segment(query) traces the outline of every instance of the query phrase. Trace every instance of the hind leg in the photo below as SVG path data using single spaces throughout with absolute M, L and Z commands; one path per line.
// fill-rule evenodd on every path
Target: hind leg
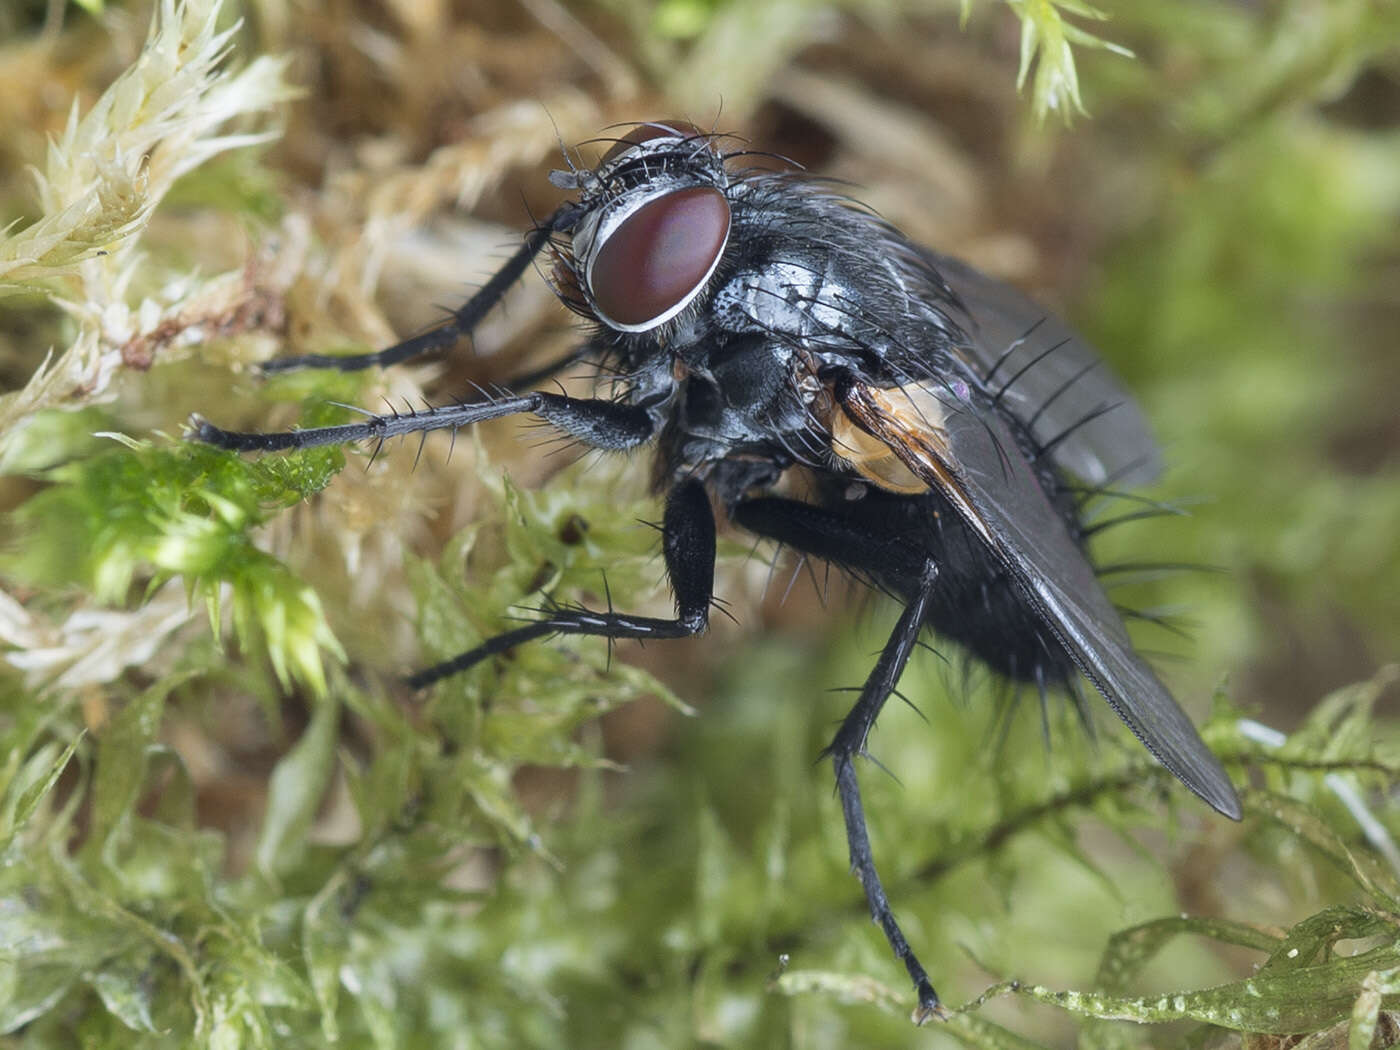
M 939 572 L 933 559 L 918 556 L 907 545 L 885 541 L 839 513 L 797 501 L 778 498 L 761 498 L 738 503 L 732 515 L 736 523 L 757 533 L 856 570 L 886 575 L 899 570 L 909 580 L 909 599 L 851 711 L 847 715 L 825 753 L 831 757 L 846 830 L 851 868 L 861 883 L 873 920 L 881 927 L 897 959 L 903 963 L 915 987 L 918 1003 L 913 1017 L 917 1024 L 944 1013 L 927 973 L 907 941 L 893 913 L 874 862 L 854 759 L 866 753 L 867 740 L 883 707 L 895 689 L 921 631 Z

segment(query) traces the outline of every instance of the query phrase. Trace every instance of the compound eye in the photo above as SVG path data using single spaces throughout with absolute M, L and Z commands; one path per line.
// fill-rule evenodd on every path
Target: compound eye
M 706 138 L 707 134 L 688 122 L 668 120 L 646 123 L 638 126 L 617 141 L 604 155 L 600 163 L 600 167 L 606 165 L 625 152 L 640 144 L 659 138 L 668 137 L 685 139 L 694 138 Z
M 730 209 L 724 194 L 715 188 L 706 186 L 675 190 L 646 203 L 621 222 L 600 246 L 586 277 L 592 299 L 603 321 L 620 330 L 643 330 L 660 324 L 678 313 L 706 283 L 715 268 L 726 243 L 730 225 Z

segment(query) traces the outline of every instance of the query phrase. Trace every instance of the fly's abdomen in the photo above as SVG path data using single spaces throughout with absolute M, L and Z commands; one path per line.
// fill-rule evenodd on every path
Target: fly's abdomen
M 906 496 L 867 485 L 860 499 L 851 500 L 848 486 L 842 486 L 842 512 L 856 528 L 880 529 L 897 542 L 872 564 L 856 565 L 857 558 L 835 559 L 879 588 L 908 600 L 919 580 L 912 568 L 930 556 L 938 566 L 938 585 L 928 605 L 924 623 L 940 638 L 956 643 L 1003 676 L 1016 680 L 1066 683 L 1077 673 L 1073 662 L 1045 628 L 1009 573 L 1002 567 L 975 532 L 960 519 L 949 501 L 936 491 Z M 903 552 L 903 557 L 887 553 L 895 548 Z

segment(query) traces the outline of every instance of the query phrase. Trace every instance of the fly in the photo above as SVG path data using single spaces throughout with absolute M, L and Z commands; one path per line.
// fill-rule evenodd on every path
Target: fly
M 677 614 L 667 619 L 576 608 L 559 609 L 412 676 L 411 685 L 425 687 L 529 640 L 560 634 L 646 639 L 686 637 L 706 630 L 713 592 L 717 508 L 733 525 L 834 564 L 901 600 L 904 609 L 855 703 L 829 746 L 854 870 L 872 913 L 916 987 L 916 1022 L 944 1014 L 934 988 L 894 917 L 873 860 L 854 763 L 925 628 L 961 645 L 1007 679 L 1068 688 L 1086 677 L 1153 756 L 1193 792 L 1224 816 L 1239 820 L 1241 807 L 1229 778 L 1160 680 L 1136 651 L 1085 550 L 1086 532 L 1068 479 L 1094 487 L 1151 480 L 1160 457 L 1140 411 L 1087 346 L 1019 293 L 953 259 L 922 249 L 856 203 L 799 174 L 742 167 L 747 151 L 725 151 L 723 137 L 668 120 L 640 125 L 616 141 L 596 167 L 554 172 L 550 181 L 576 195 L 528 233 L 522 246 L 446 324 L 376 353 L 346 357 L 313 355 L 270 361 L 265 372 L 314 367 L 348 370 L 399 363 L 467 337 L 517 279 L 548 252 L 559 299 L 593 324 L 583 344 L 544 374 L 587 360 L 612 377 L 614 397 L 577 398 L 540 390 L 287 433 L 234 433 L 195 418 L 195 439 L 234 451 L 278 451 L 455 428 L 510 415 L 535 414 L 586 447 L 613 452 L 654 446 L 656 488 L 666 494 L 661 543 Z M 812 490 L 805 500 L 779 494 L 776 485 L 789 471 L 806 473 Z

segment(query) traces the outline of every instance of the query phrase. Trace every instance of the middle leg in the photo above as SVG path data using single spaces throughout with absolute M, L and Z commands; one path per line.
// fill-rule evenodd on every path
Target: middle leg
M 423 688 L 524 642 L 555 634 L 583 634 L 618 639 L 628 638 L 645 639 L 678 638 L 700 633 L 706 628 L 713 595 L 716 529 L 707 494 L 700 482 L 692 480 L 679 483 L 668 496 L 662 527 L 664 561 L 676 604 L 676 616 L 671 619 L 592 611 L 584 608 L 561 608 L 542 619 L 486 640 L 480 645 L 453 658 L 415 673 L 408 681 L 415 688 Z

